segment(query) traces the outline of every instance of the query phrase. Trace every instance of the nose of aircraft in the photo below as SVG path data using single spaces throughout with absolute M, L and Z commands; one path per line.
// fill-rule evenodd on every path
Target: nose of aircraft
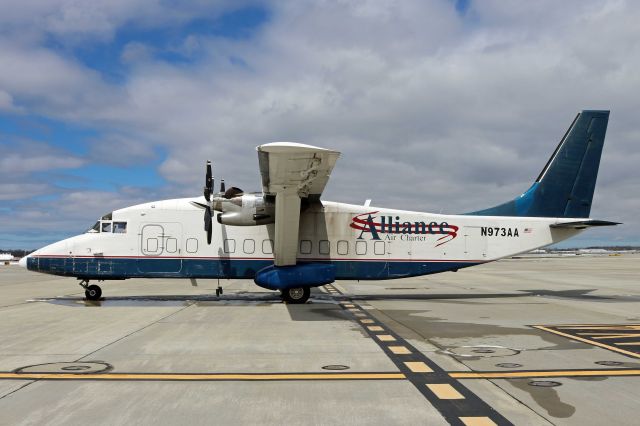
M 27 268 L 27 260 L 29 256 L 30 255 L 28 255 L 21 258 L 18 263 L 21 267 Z

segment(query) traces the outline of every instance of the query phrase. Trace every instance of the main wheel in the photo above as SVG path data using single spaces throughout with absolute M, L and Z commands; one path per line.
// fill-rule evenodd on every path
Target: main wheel
M 282 296 L 285 302 L 293 304 L 302 304 L 306 303 L 309 298 L 310 294 L 310 287 L 298 287 L 296 288 L 290 288 L 282 291 Z
M 99 300 L 102 294 L 102 292 L 101 288 L 97 285 L 91 285 L 87 287 L 85 291 L 85 295 L 87 300 Z

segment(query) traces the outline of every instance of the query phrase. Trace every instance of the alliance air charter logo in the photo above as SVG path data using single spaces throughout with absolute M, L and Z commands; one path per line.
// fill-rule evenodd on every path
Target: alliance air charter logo
M 392 241 L 397 239 L 398 235 L 400 240 L 407 241 L 426 241 L 432 235 L 442 235 L 436 241 L 435 248 L 449 242 L 457 237 L 458 226 L 448 224 L 447 222 L 431 222 L 427 224 L 426 222 L 402 222 L 399 216 L 382 216 L 378 219 L 376 215 L 378 211 L 365 213 L 353 217 L 349 227 L 361 231 L 357 239 L 363 239 L 364 234 L 370 234 L 372 240 L 379 240 L 383 239 Z

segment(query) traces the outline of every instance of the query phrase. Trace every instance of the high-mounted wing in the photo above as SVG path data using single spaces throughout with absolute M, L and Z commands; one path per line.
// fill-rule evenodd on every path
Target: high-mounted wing
M 275 195 L 276 203 L 275 218 L 274 265 L 279 266 L 295 265 L 297 257 L 301 198 L 318 199 L 324 189 L 340 153 L 335 151 L 302 144 L 286 142 L 275 142 L 257 147 L 264 195 Z

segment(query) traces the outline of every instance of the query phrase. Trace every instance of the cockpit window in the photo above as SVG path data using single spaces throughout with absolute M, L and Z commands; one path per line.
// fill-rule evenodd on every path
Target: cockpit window
M 112 220 L 112 213 L 114 212 L 110 212 L 108 213 L 104 215 L 103 215 L 101 219 L 104 220 Z
M 111 222 L 103 221 L 101 225 L 101 232 L 104 233 L 110 233 L 112 228 L 112 224 Z
M 98 233 L 100 230 L 100 223 L 98 220 L 91 228 L 87 230 L 87 233 Z
M 113 233 L 126 233 L 127 222 L 113 222 Z

